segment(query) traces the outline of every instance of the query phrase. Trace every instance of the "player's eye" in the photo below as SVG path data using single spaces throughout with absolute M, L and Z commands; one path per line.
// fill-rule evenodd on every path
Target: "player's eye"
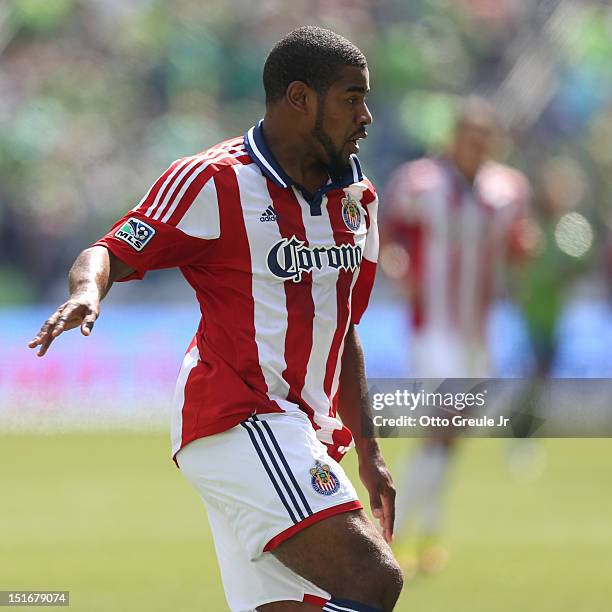
M 348 103 L 353 106 L 360 103 L 360 102 L 365 103 L 365 96 L 352 96 L 346 100 Z

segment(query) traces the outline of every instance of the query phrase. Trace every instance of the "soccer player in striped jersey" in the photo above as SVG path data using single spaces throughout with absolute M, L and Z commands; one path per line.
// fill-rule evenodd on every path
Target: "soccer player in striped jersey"
M 70 297 L 44 324 L 30 345 L 41 357 L 64 330 L 78 327 L 89 336 L 103 299 L 114 281 L 140 279 L 149 269 L 178 267 L 196 292 L 202 320 L 185 356 L 176 387 L 172 425 L 173 458 L 206 504 L 228 603 L 232 610 L 392 610 L 402 587 L 402 575 L 388 545 L 392 537 L 395 494 L 392 481 L 375 440 L 362 431 L 362 420 L 368 409 L 363 357 L 356 328 L 370 297 L 378 254 L 377 197 L 373 186 L 363 174 L 356 153 L 372 119 L 365 98 L 370 88 L 366 59 L 355 45 L 329 30 L 306 26 L 290 33 L 272 48 L 263 70 L 266 116 L 243 135 L 173 163 L 144 196 L 104 237 L 78 257 L 69 275 Z M 353 487 L 338 462 L 354 443 L 357 449 L 361 478 L 369 493 L 373 513 L 382 525 L 382 536 L 365 515 Z
M 483 378 L 492 375 L 489 351 L 486 340 L 486 326 L 495 293 L 496 276 L 511 259 L 519 259 L 527 253 L 525 238 L 530 190 L 526 177 L 517 170 L 491 160 L 497 129 L 495 109 L 485 100 L 473 96 L 466 101 L 457 121 L 454 136 L 443 156 L 424 158 L 405 163 L 394 172 L 385 193 L 385 208 L 383 267 L 392 273 L 411 305 L 412 331 L 410 375 L 419 378 Z M 435 542 L 440 528 L 444 492 L 456 438 L 445 431 L 437 438 L 429 440 L 417 450 L 409 472 L 398 491 L 398 532 L 413 519 L 422 540 L 421 566 L 425 571 L 440 569 L 446 554 Z M 385 266 L 385 254 L 404 265 Z

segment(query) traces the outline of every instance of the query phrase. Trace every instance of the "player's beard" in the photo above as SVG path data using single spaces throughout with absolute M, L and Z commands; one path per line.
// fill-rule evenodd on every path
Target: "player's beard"
M 332 140 L 323 128 L 324 114 L 324 97 L 320 97 L 317 106 L 317 113 L 314 126 L 312 132 L 312 136 L 316 139 L 326 152 L 328 159 L 327 166 L 332 176 L 340 176 L 349 166 L 349 159 L 347 155 L 345 159 L 342 154 L 342 149 L 338 150 L 335 147 Z

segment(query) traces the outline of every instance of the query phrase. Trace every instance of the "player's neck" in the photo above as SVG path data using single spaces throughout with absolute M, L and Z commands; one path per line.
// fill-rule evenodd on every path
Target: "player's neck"
M 479 170 L 480 166 L 474 167 L 473 164 L 469 164 L 463 163 L 461 159 L 450 154 L 449 158 L 452 163 L 455 167 L 459 173 L 468 184 L 473 184 Z
M 304 144 L 304 139 L 279 122 L 272 120 L 267 115 L 262 126 L 267 146 L 274 157 L 285 173 L 296 183 L 311 193 L 315 192 L 321 187 L 327 183 L 329 176 L 327 169 L 321 163 L 314 154 L 309 154 Z

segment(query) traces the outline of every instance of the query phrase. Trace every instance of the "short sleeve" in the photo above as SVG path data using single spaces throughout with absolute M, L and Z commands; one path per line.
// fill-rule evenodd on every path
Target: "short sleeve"
M 477 179 L 477 188 L 481 198 L 495 213 L 495 229 L 498 240 L 504 243 L 509 257 L 515 259 L 520 259 L 528 254 L 525 248 L 526 235 L 532 231 L 530 203 L 531 199 L 531 188 L 528 180 L 524 174 L 513 168 L 490 161 L 481 171 Z
M 443 177 L 435 160 L 425 158 L 405 163 L 395 170 L 384 190 L 384 201 L 385 205 L 384 212 L 385 225 L 390 226 L 396 225 L 401 226 L 418 224 L 422 223 L 424 201 L 423 197 L 427 194 L 438 189 L 443 181 Z
M 358 324 L 367 308 L 374 283 L 377 265 L 379 248 L 379 239 L 377 218 L 378 210 L 378 199 L 372 185 L 370 191 L 366 193 L 363 201 L 366 211 L 367 235 L 358 277 L 352 292 L 351 303 L 351 323 Z
M 199 156 L 177 160 L 157 180 L 138 205 L 113 225 L 107 234 L 94 244 L 106 247 L 119 259 L 134 269 L 135 273 L 122 280 L 142 279 L 147 270 L 187 266 L 196 263 L 204 264 L 210 241 L 220 237 L 219 214 L 214 172 Z

